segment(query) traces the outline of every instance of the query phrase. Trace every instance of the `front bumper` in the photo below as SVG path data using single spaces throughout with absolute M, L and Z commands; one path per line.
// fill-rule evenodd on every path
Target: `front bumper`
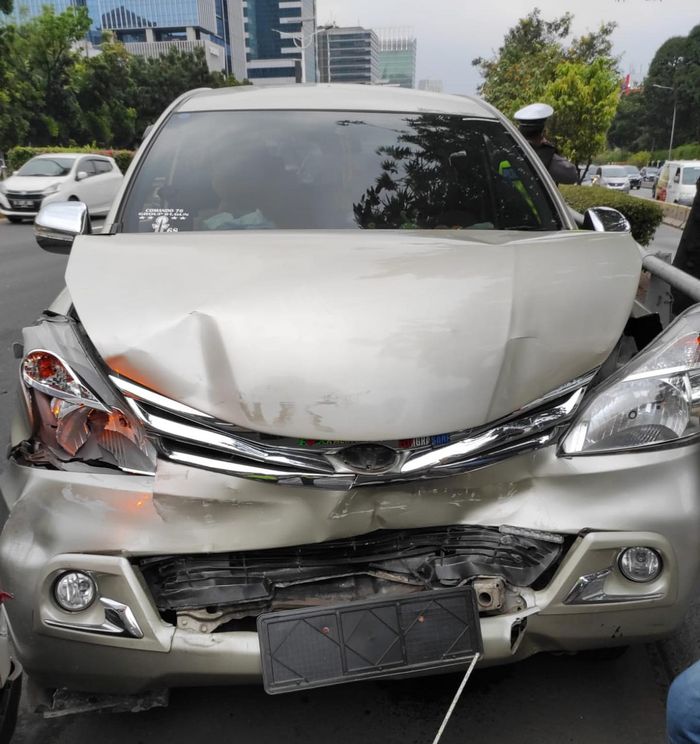
M 700 567 L 697 537 L 700 527 L 700 447 L 693 445 L 666 451 L 629 455 L 559 459 L 551 448 L 453 478 L 347 491 L 295 488 L 245 481 L 229 476 L 160 462 L 156 478 L 115 474 L 57 472 L 9 464 L 3 480 L 3 494 L 12 511 L 0 540 L 0 583 L 18 597 L 8 608 L 14 642 L 25 669 L 42 684 L 92 691 L 131 693 L 161 687 L 236 683 L 260 680 L 260 660 L 257 633 L 247 630 L 206 633 L 176 627 L 161 616 L 134 559 L 143 556 L 246 551 L 315 543 L 366 534 L 378 529 L 405 529 L 452 524 L 509 525 L 576 536 L 550 581 L 540 590 L 526 590 L 527 607 L 481 619 L 486 664 L 508 663 L 548 649 L 570 651 L 645 641 L 670 634 L 681 622 Z M 56 575 L 66 569 L 82 569 L 96 576 L 101 595 L 130 607 L 143 637 L 116 636 L 67 627 L 70 623 L 100 624 L 102 610 L 94 605 L 83 618 L 60 611 L 49 594 Z M 638 545 L 652 546 L 663 556 L 664 572 L 650 585 L 630 583 L 614 572 L 606 589 L 616 600 L 594 604 L 569 604 L 565 601 L 580 578 L 614 565 L 620 548 Z

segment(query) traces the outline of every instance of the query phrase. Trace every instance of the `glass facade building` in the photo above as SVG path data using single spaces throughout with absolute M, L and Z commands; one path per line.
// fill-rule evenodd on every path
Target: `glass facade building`
M 320 82 L 376 84 L 380 81 L 379 56 L 379 41 L 377 35 L 373 30 L 360 27 L 332 27 L 322 28 L 318 34 L 318 58 L 319 78 Z
M 16 0 L 12 18 L 18 22 L 34 17 L 48 4 L 60 13 L 70 6 L 86 7 L 92 21 L 89 39 L 96 44 L 100 42 L 103 31 L 111 31 L 132 53 L 153 56 L 161 55 L 174 46 L 184 51 L 190 51 L 197 47 L 203 47 L 210 68 L 230 71 L 240 80 L 247 78 L 254 83 L 262 84 L 316 81 L 316 0 Z
M 226 34 L 228 15 L 227 0 L 51 0 L 17 0 L 12 16 L 15 21 L 21 22 L 40 14 L 43 7 L 47 5 L 52 6 L 56 12 L 62 12 L 70 6 L 87 8 L 92 24 L 88 38 L 94 43 L 100 43 L 103 31 L 110 31 L 121 41 L 125 43 L 130 52 L 147 56 L 158 56 L 174 46 L 184 51 L 190 51 L 202 46 L 210 69 L 230 69 L 230 48 Z
M 416 64 L 417 40 L 411 29 L 378 29 L 377 34 L 379 38 L 379 61 L 380 75 L 382 83 L 407 88 L 414 88 L 416 81 Z
M 246 66 L 248 79 L 255 84 L 273 84 L 316 81 L 316 0 L 243 0 L 244 29 L 246 42 Z M 230 4 L 241 0 L 229 0 Z

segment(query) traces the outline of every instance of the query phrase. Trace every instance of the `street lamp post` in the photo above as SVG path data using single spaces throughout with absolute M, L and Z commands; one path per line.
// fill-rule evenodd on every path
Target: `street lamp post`
M 301 32 L 289 32 L 278 29 L 270 29 L 275 33 L 279 34 L 281 38 L 291 38 L 296 48 L 300 49 L 301 57 L 301 83 L 307 83 L 306 76 L 305 62 L 306 50 L 310 47 L 320 30 L 315 30 L 305 39 L 305 35 L 303 27 L 304 22 L 315 21 L 315 17 L 308 17 L 306 18 L 300 18 L 297 22 L 301 24 Z
M 669 147 L 668 160 L 670 160 L 672 156 L 672 152 L 675 129 L 676 118 L 677 104 L 677 95 L 676 91 L 674 87 L 661 85 L 657 84 L 652 84 L 652 88 L 653 87 L 672 91 L 674 95 L 674 105 L 673 110 L 671 131 Z

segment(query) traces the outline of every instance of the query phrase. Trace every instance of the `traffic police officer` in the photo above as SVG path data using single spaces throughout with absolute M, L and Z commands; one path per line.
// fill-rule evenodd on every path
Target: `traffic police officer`
M 522 108 L 516 112 L 514 116 L 520 131 L 538 155 L 557 184 L 575 184 L 578 180 L 578 172 L 576 166 L 557 152 L 556 147 L 545 139 L 544 131 L 547 120 L 553 115 L 554 111 L 552 107 L 543 103 L 535 103 Z

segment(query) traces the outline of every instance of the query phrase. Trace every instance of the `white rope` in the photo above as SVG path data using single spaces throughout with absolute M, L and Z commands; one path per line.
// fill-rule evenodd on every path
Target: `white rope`
M 438 744 L 450 719 L 453 712 L 474 669 L 476 664 L 480 657 L 478 651 L 473 658 L 465 675 L 461 682 L 443 721 L 432 744 Z

